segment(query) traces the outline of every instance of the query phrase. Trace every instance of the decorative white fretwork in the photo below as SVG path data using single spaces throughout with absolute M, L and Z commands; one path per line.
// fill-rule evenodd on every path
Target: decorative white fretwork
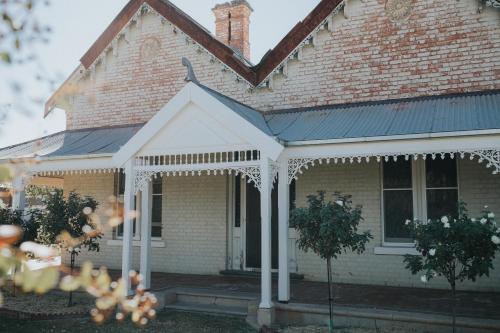
M 314 162 L 316 160 L 313 158 L 295 158 L 297 159 L 292 159 L 288 160 L 288 184 L 290 185 L 292 181 L 296 178 L 297 174 L 297 173 L 301 173 L 302 168 L 308 168 L 308 165 Z
M 57 170 L 37 171 L 33 171 L 34 176 L 43 177 L 60 176 L 69 175 L 73 175 L 96 174 L 100 174 L 115 173 L 120 170 L 117 168 L 97 168 L 95 169 L 61 169 Z
M 247 177 L 249 183 L 253 183 L 257 189 L 261 190 L 261 170 L 259 166 L 230 166 L 223 168 L 200 170 L 196 170 L 162 171 L 160 167 L 153 170 L 149 170 L 139 169 L 134 171 L 134 194 L 144 190 L 151 180 L 158 175 L 159 177 L 168 176 L 201 176 L 202 174 L 211 175 L 223 175 L 225 172 L 239 174 Z
M 153 171 L 145 171 L 141 170 L 139 171 L 135 171 L 134 174 L 134 193 L 136 194 L 140 191 L 144 191 L 147 187 L 152 178 L 157 172 Z
M 496 174 L 500 173 L 500 148 L 498 149 L 459 150 L 451 151 L 425 152 L 416 152 L 408 153 L 398 152 L 383 154 L 372 154 L 348 156 L 334 156 L 293 158 L 288 160 L 288 182 L 291 183 L 293 179 L 297 179 L 298 175 L 305 169 L 316 164 L 331 163 L 361 163 L 364 161 L 368 163 L 372 159 L 378 162 L 392 160 L 397 161 L 399 157 L 407 160 L 412 159 L 417 160 L 421 158 L 424 160 L 430 158 L 434 159 L 439 158 L 443 159 L 447 156 L 453 158 L 457 155 L 464 160 L 466 153 L 472 160 L 477 158 L 479 163 L 487 162 L 486 167 L 493 168 L 492 174 Z
M 495 8 L 500 8 L 500 0 L 487 0 L 485 1 L 487 6 Z
M 333 17 L 337 15 L 341 10 L 345 8 L 347 0 L 343 0 L 337 5 L 330 15 L 324 20 L 306 37 L 303 40 L 281 63 L 263 80 L 257 85 L 257 88 L 273 88 L 273 77 L 276 75 L 283 75 L 287 76 L 288 61 L 292 60 L 300 60 L 303 48 L 310 45 L 314 46 L 314 42 L 316 39 L 316 35 L 321 31 L 327 29 L 332 31 L 333 25 Z
M 494 167 L 493 174 L 498 174 L 500 171 L 500 151 L 498 150 L 479 150 L 471 153 L 471 156 L 475 156 L 479 159 L 479 163 L 481 163 L 486 160 L 487 162 L 486 167 L 489 168 Z
M 263 190 L 262 189 L 262 177 L 261 168 L 258 166 L 248 166 L 250 167 L 245 167 L 231 168 L 231 170 L 233 170 L 247 177 L 248 177 L 249 181 L 247 182 L 252 182 L 259 191 Z

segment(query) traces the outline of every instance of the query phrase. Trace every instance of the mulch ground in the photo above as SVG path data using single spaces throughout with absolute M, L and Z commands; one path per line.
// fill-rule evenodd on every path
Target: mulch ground
M 88 316 L 89 311 L 94 307 L 95 299 L 86 293 L 80 292 L 73 293 L 73 305 L 68 307 L 69 294 L 55 290 L 43 295 L 29 294 L 25 294 L 18 291 L 14 294 L 11 290 L 7 289 L 2 291 L 4 298 L 3 306 L 0 309 L 0 316 L 12 318 L 42 320 L 58 318 L 79 317 L 83 317 Z

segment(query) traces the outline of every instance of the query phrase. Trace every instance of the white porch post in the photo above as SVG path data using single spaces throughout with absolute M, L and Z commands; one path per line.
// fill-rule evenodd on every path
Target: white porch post
M 24 210 L 26 203 L 25 191 L 25 187 L 24 180 L 22 176 L 19 176 L 15 177 L 12 183 L 13 188 L 12 199 L 12 210 Z
M 270 325 L 272 322 L 272 303 L 271 299 L 272 295 L 271 255 L 271 184 L 271 168 L 269 158 L 264 158 L 261 162 L 261 191 L 260 196 L 261 200 L 260 205 L 261 203 L 261 302 L 259 308 L 259 325 Z
M 151 244 L 151 216 L 152 202 L 151 198 L 152 192 L 152 183 L 150 180 L 147 185 L 142 192 L 141 199 L 141 239 L 140 262 L 140 273 L 143 278 L 142 285 L 147 289 L 151 289 L 151 257 L 152 253 Z
M 280 161 L 278 192 L 278 210 L 279 224 L 278 228 L 279 250 L 279 269 L 278 292 L 278 302 L 288 302 L 290 299 L 290 285 L 289 262 L 288 244 L 289 240 L 289 195 L 288 172 L 288 160 Z
M 124 203 L 124 218 L 123 237 L 122 260 L 122 279 L 125 281 L 128 295 L 132 295 L 131 284 L 131 280 L 129 274 L 131 270 L 132 253 L 133 223 L 134 197 L 134 184 L 133 159 L 127 161 L 125 165 L 125 180 Z

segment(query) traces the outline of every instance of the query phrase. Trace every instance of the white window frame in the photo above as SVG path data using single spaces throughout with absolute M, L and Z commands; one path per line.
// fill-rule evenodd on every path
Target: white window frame
M 151 210 L 152 210 L 153 197 L 156 196 L 160 196 L 161 198 L 161 204 L 162 208 L 161 219 L 160 221 L 153 221 L 152 218 L 153 216 L 151 211 L 151 233 L 152 233 L 153 226 L 160 226 L 161 228 L 161 236 L 159 237 L 155 237 L 151 236 L 151 239 L 155 241 L 161 241 L 163 238 L 163 228 L 164 230 L 163 224 L 164 208 L 163 210 L 164 196 L 164 181 L 162 176 L 161 179 L 161 189 L 162 187 L 161 193 L 157 194 L 156 195 L 152 189 L 151 192 L 151 198 L 150 196 L 151 204 Z
M 162 221 L 158 222 L 151 221 L 151 229 L 156 223 L 156 225 L 160 224 L 162 232 L 161 237 L 151 237 L 152 241 L 163 241 L 163 228 L 164 230 L 163 221 L 163 208 L 164 184 L 162 179 L 162 194 L 153 194 L 153 191 L 151 191 L 150 198 L 151 204 L 152 202 L 153 196 L 162 196 Z M 141 218 L 134 218 L 135 226 L 135 231 L 133 235 L 133 241 L 141 241 Z M 136 208 L 137 216 L 141 217 L 141 191 L 135 196 Z M 122 241 L 124 236 L 118 234 L 118 226 L 113 229 L 113 240 Z M 124 198 L 124 194 L 117 193 L 117 199 L 116 206 L 120 201 L 123 202 Z M 118 178 L 124 174 L 118 174 Z M 118 179 L 118 183 L 120 180 Z M 119 183 L 118 185 L 119 189 Z M 152 219 L 152 213 L 151 216 Z
M 450 187 L 428 188 L 426 181 L 426 160 L 421 159 L 417 160 L 411 160 L 412 174 L 412 188 L 413 210 L 413 219 L 417 219 L 421 221 L 427 221 L 427 190 L 438 189 L 456 189 L 458 198 L 460 198 L 460 170 L 458 161 L 455 157 L 455 162 L 457 178 L 457 187 Z M 384 199 L 384 192 L 392 189 L 384 189 L 384 184 L 383 169 L 384 163 L 380 163 L 380 195 L 382 242 L 382 248 L 403 248 L 403 253 L 404 252 L 409 252 L 404 249 L 410 249 L 415 247 L 414 242 L 385 242 L 385 222 Z M 375 248 L 375 254 L 400 254 L 393 251 L 388 252 L 380 248 Z M 407 190 L 410 188 L 402 188 L 396 190 Z M 404 156 L 398 156 L 398 158 L 404 158 Z

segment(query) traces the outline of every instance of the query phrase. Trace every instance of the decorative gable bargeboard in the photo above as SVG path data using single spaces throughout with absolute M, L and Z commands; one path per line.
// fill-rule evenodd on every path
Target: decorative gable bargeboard
M 67 129 L 72 129 L 141 123 L 150 120 L 184 85 L 184 69 L 179 61 L 182 56 L 189 58 L 201 83 L 260 110 L 267 110 L 358 102 L 496 89 L 500 89 L 500 66 L 496 60 L 500 57 L 499 16 L 497 10 L 487 7 L 478 12 L 478 0 L 448 1 L 423 0 L 417 1 L 390 0 L 386 1 L 351 1 L 324 0 L 271 51 L 255 66 L 211 35 L 185 14 L 165 0 L 131 0 L 110 26 L 85 55 L 79 67 L 47 103 L 47 113 L 56 106 L 67 110 Z

